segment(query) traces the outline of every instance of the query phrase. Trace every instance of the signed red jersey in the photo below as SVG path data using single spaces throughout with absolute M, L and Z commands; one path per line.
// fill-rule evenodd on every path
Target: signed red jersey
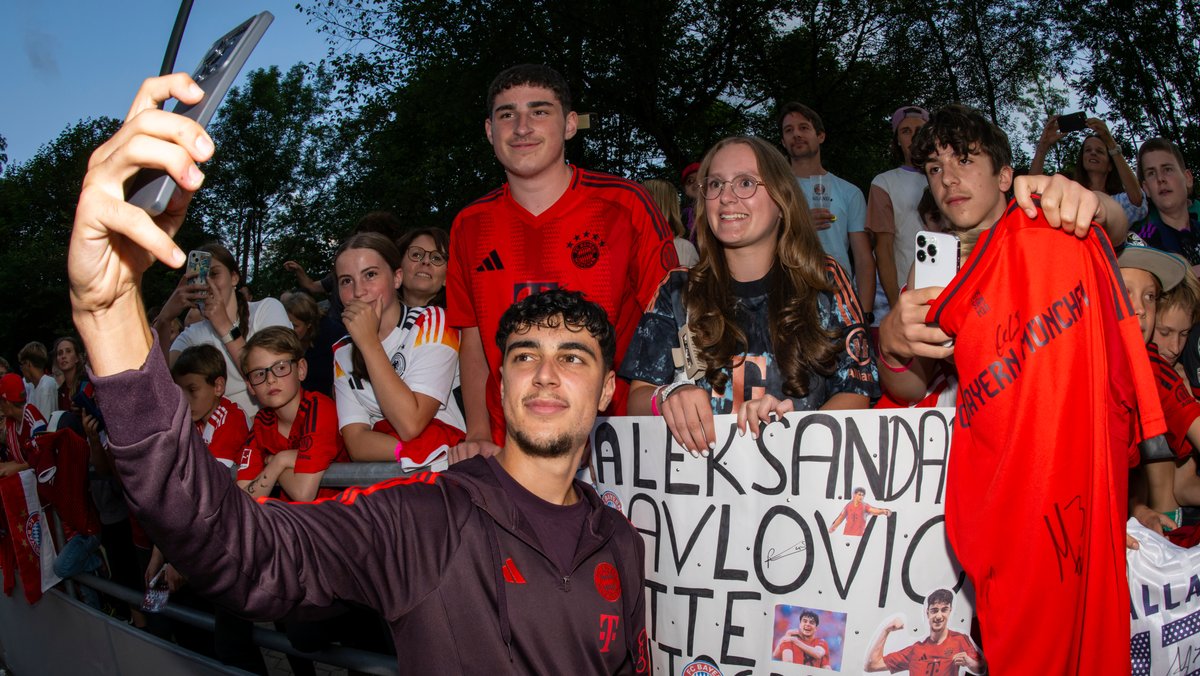
M 1164 432 L 1164 423 L 1139 328 L 1108 241 L 1097 226 L 1082 239 L 1049 226 L 1041 215 L 1032 220 L 1011 203 L 1004 217 L 982 236 L 957 276 L 933 304 L 927 318 L 953 336 L 959 385 L 955 428 L 947 482 L 946 529 L 954 551 L 975 586 L 984 647 L 994 674 L 1129 673 L 1129 593 L 1125 570 L 1124 531 L 1127 509 L 1127 466 L 1138 440 Z

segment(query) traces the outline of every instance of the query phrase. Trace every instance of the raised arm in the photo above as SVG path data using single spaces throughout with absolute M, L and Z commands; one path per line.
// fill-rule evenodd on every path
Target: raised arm
M 424 592 L 413 581 L 437 579 L 457 537 L 449 512 L 430 507 L 441 501 L 413 498 L 426 507 L 417 518 L 397 491 L 378 491 L 348 504 L 335 501 L 297 507 L 274 503 L 259 506 L 234 485 L 226 468 L 209 455 L 192 423 L 182 392 L 174 384 L 146 319 L 139 290 L 142 274 L 155 259 L 179 268 L 186 258 L 173 241 L 192 193 L 203 181 L 195 162 L 207 159 L 214 148 L 201 127 L 178 115 L 157 110 L 158 103 L 172 97 L 195 104 L 203 95 L 186 74 L 148 79 L 139 90 L 122 129 L 92 154 L 77 210 L 67 263 L 73 317 L 91 356 L 93 379 L 107 423 L 115 465 L 136 515 L 154 541 L 200 591 L 211 593 L 257 617 L 280 616 L 302 605 L 327 605 L 339 597 L 369 604 L 393 619 Z M 138 168 L 164 169 L 182 188 L 156 219 L 125 202 L 124 187 Z M 403 522 L 433 523 L 445 531 L 427 534 L 445 540 L 444 545 L 416 547 L 413 538 L 377 538 L 380 532 L 401 533 Z
M 869 672 L 887 671 L 888 667 L 884 659 L 884 648 L 887 638 L 893 631 L 897 631 L 904 628 L 904 621 L 897 617 L 892 619 L 889 623 L 882 627 L 872 643 L 867 659 L 864 666 L 864 671 Z

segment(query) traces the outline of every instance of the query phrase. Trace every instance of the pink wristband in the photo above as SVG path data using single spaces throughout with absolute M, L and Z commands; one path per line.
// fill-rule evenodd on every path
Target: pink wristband
M 901 366 L 897 367 L 889 363 L 883 354 L 881 346 L 877 346 L 877 354 L 879 362 L 890 371 L 894 373 L 901 373 L 906 372 L 910 369 L 913 359 L 911 358 Z
M 653 390 L 651 398 L 651 411 L 652 415 L 657 416 L 661 415 L 658 403 L 658 397 L 665 386 L 658 386 Z
M 395 457 L 396 462 L 401 462 L 401 453 L 403 449 L 404 445 L 403 440 L 398 440 L 394 451 Z

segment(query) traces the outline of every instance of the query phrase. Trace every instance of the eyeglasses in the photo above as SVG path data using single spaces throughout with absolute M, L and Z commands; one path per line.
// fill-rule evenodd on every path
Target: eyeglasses
M 705 199 L 710 200 L 719 198 L 725 186 L 729 185 L 734 195 L 741 199 L 749 199 L 756 194 L 758 186 L 766 184 L 749 175 L 740 175 L 728 181 L 723 181 L 717 178 L 711 177 L 705 179 L 702 184 L 702 194 Z
M 267 375 L 268 371 L 277 378 L 284 378 L 292 373 L 295 360 L 289 359 L 284 359 L 276 362 L 269 367 L 265 368 L 254 369 L 246 372 L 246 379 L 250 385 L 255 386 L 262 384 L 267 381 Z
M 412 246 L 407 250 L 406 255 L 408 259 L 414 262 L 421 263 L 427 258 L 432 265 L 438 267 L 444 266 L 447 262 L 447 256 L 437 251 L 429 251 L 417 246 Z

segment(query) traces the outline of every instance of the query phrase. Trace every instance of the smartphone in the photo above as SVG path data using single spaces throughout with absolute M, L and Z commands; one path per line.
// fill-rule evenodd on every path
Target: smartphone
M 204 96 L 195 106 L 177 102 L 172 112 L 183 115 L 206 127 L 249 56 L 274 18 L 272 14 L 264 11 L 246 21 L 213 43 L 191 76 L 204 92 Z M 153 217 L 163 212 L 177 188 L 175 182 L 163 171 L 143 169 L 134 176 L 126 189 L 128 203 L 140 207 Z
M 960 241 L 955 235 L 922 231 L 916 234 L 915 241 L 914 288 L 941 287 L 948 286 L 958 272 L 960 261 Z
M 187 260 L 186 274 L 196 273 L 189 284 L 192 286 L 206 286 L 212 259 L 212 253 L 204 251 L 194 250 L 189 252 Z M 197 301 L 197 305 L 203 312 L 203 301 Z
M 1058 116 L 1057 120 L 1058 128 L 1061 133 L 1068 133 L 1078 131 L 1082 131 L 1086 126 L 1086 114 L 1083 112 L 1072 113 Z

